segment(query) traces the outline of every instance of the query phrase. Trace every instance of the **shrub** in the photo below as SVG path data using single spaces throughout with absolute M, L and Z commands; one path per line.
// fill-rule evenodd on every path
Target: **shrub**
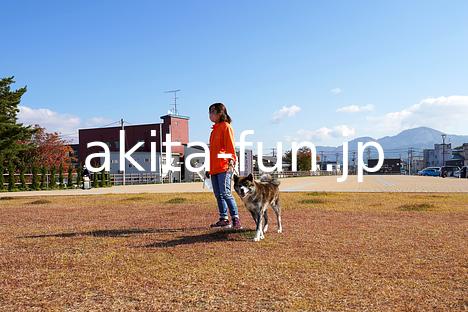
M 47 180 L 46 182 L 47 176 L 47 171 L 45 167 L 42 167 L 41 170 L 41 181 L 40 188 L 43 190 L 47 189 Z
M 72 188 L 73 186 L 73 170 L 71 164 L 68 169 L 67 182 L 67 186 L 68 188 Z
M 56 169 L 54 166 L 51 168 L 50 177 L 50 187 L 51 189 L 55 189 L 56 187 L 56 179 L 55 175 L 56 173 Z
M 96 173 L 92 173 L 93 179 L 93 185 L 92 183 L 93 188 L 98 188 L 99 185 L 98 180 L 98 174 Z
M 106 177 L 104 169 L 103 169 L 100 174 L 100 187 L 105 187 L 106 185 Z
M 59 169 L 59 188 L 64 188 L 64 183 L 63 170 L 63 166 L 64 165 L 60 164 Z
M 21 184 L 20 189 L 23 190 L 27 190 L 28 188 L 26 182 L 26 181 L 24 173 L 25 169 L 24 166 L 21 166 L 20 169 L 20 182 Z
M 16 180 L 14 174 L 15 174 L 15 170 L 14 166 L 12 162 L 10 162 L 8 168 L 9 175 L 8 184 L 8 189 L 9 191 L 13 191 L 16 190 L 16 184 L 15 186 Z
M 33 164 L 32 170 L 32 174 L 31 187 L 32 190 L 37 190 L 39 189 L 38 185 L 37 166 L 36 168 Z
M 80 165 L 77 169 L 77 177 L 76 181 L 77 187 L 81 187 L 82 179 L 82 169 Z
M 2 164 L 0 160 L 0 191 L 3 190 L 4 190 L 4 169 Z

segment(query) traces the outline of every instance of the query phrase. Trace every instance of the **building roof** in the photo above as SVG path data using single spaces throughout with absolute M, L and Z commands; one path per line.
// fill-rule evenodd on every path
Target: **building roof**
M 128 125 L 125 125 L 124 128 L 129 128 L 145 126 L 153 126 L 162 124 L 164 123 L 149 123 L 147 124 Z M 88 128 L 84 128 L 78 129 L 79 131 L 86 130 L 104 129 L 109 129 L 116 128 L 120 129 L 122 127 L 120 126 L 113 126 L 111 127 L 100 127 Z
M 155 123 L 136 124 L 134 125 L 125 125 L 125 128 L 139 127 L 142 126 L 158 126 L 161 124 L 163 124 L 163 122 L 157 122 Z M 190 117 L 181 115 L 169 114 L 159 117 L 162 118 L 160 119 L 167 117 L 190 120 Z M 105 129 L 120 128 L 122 127 L 119 124 L 118 126 L 106 127 L 100 127 L 84 128 L 78 129 L 79 131 L 84 130 L 89 130 L 107 128 Z
M 190 118 L 190 117 L 182 115 L 170 114 L 166 114 L 168 115 L 164 115 L 159 118 L 169 117 L 167 116 L 174 118 L 186 119 L 189 120 Z

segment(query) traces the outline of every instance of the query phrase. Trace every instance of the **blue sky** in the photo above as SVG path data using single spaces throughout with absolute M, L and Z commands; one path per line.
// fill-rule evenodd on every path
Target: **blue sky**
M 361 136 L 378 137 L 395 134 L 404 129 L 416 126 L 428 126 L 453 134 L 468 134 L 468 74 L 468 1 L 154 1 L 2 1 L 0 17 L 6 30 L 0 51 L 0 76 L 16 76 L 17 87 L 28 85 L 28 91 L 23 99 L 20 120 L 29 123 L 38 122 L 52 131 L 58 130 L 65 134 L 75 133 L 77 128 L 103 125 L 123 118 L 133 124 L 158 122 L 161 115 L 168 112 L 172 99 L 164 90 L 179 89 L 179 113 L 191 116 L 190 141 L 208 140 L 210 128 L 207 111 L 211 103 L 221 101 L 227 105 L 237 134 L 246 129 L 255 129 L 256 135 L 251 138 L 271 148 L 276 141 L 310 140 L 319 145 L 338 145 L 346 139 Z

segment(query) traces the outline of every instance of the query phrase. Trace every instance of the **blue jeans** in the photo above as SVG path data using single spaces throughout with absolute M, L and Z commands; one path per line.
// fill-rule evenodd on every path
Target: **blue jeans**
M 211 180 L 214 194 L 217 200 L 218 207 L 220 218 L 228 219 L 227 209 L 229 206 L 229 210 L 231 217 L 238 217 L 238 208 L 234 198 L 231 192 L 231 180 L 232 172 L 222 172 L 222 173 L 211 175 Z

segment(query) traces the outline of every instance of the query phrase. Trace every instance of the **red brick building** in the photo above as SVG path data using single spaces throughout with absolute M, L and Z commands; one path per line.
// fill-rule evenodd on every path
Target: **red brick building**
M 124 126 L 126 140 L 125 145 L 126 152 L 139 142 L 144 142 L 144 145 L 136 152 L 148 158 L 151 150 L 150 142 L 156 142 L 156 153 L 161 153 L 160 139 L 161 137 L 160 128 L 162 132 L 162 141 L 165 142 L 165 134 L 170 133 L 172 142 L 179 142 L 186 145 L 189 141 L 189 117 L 185 116 L 169 114 L 161 117 L 163 123 L 145 124 Z M 98 147 L 87 148 L 87 144 L 94 141 L 98 141 L 108 144 L 111 154 L 120 152 L 119 132 L 121 129 L 120 125 L 115 127 L 79 129 L 79 161 L 81 165 L 84 165 L 87 156 L 93 153 L 102 152 L 102 149 Z M 179 153 L 183 158 L 184 150 L 184 146 L 172 147 L 172 153 Z M 156 137 L 151 136 L 151 130 L 156 130 Z M 165 154 L 165 148 L 163 145 L 162 153 Z

